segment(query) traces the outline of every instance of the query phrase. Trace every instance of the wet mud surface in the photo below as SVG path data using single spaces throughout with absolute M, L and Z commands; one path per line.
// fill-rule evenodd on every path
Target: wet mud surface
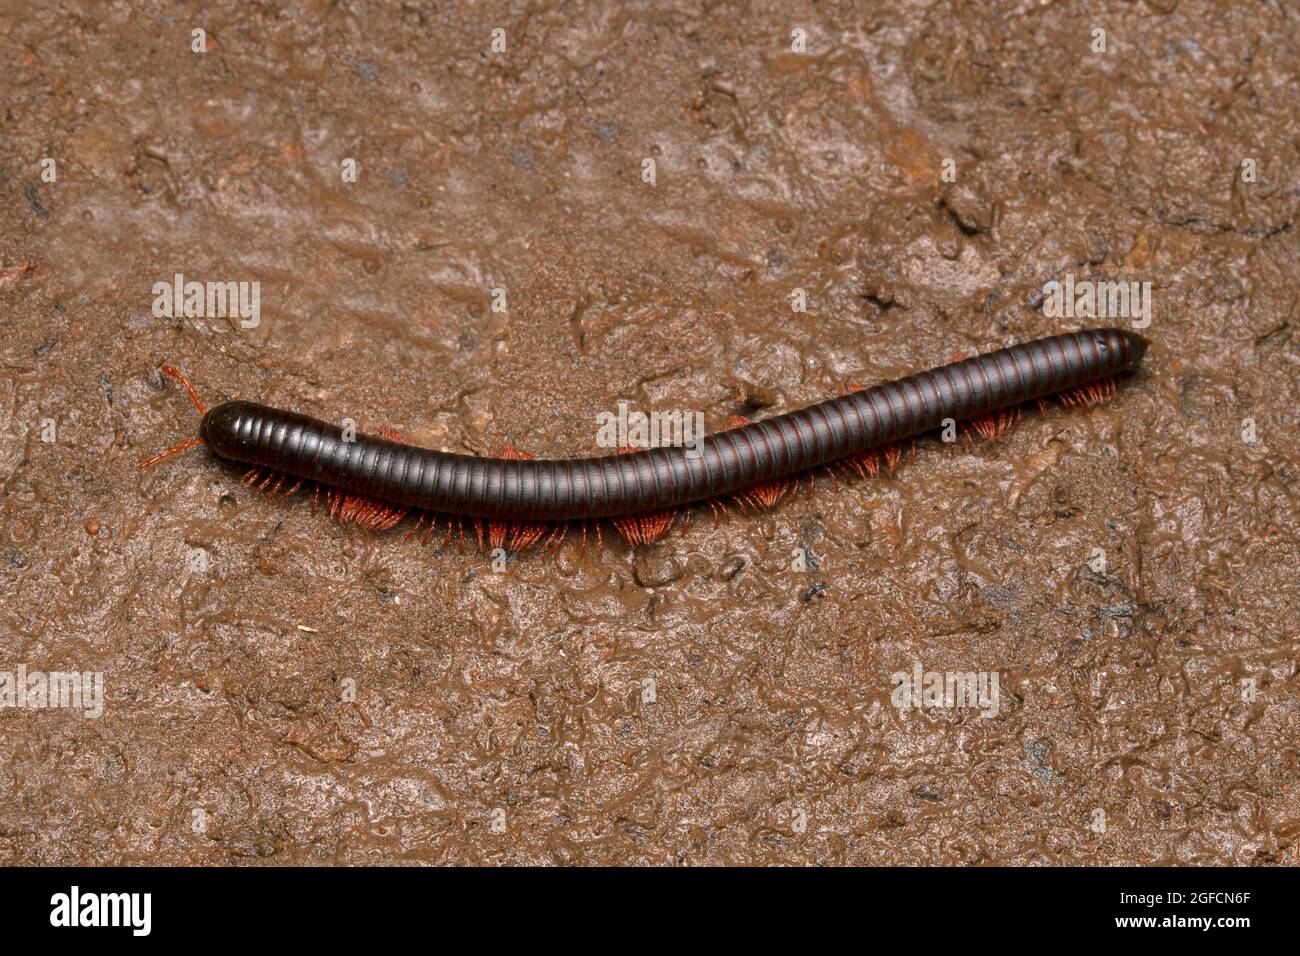
M 761 4 L 443 4 L 412 3 L 12 3 L 0 6 L 0 482 L 0 669 L 102 671 L 104 714 L 0 708 L 0 861 L 7 863 L 1300 863 L 1300 703 L 1297 682 L 1298 195 L 1300 13 L 1292 2 Z M 198 415 L 158 366 L 179 365 L 209 402 L 245 397 L 374 430 L 394 424 L 425 446 L 492 455 L 507 443 L 539 456 L 593 455 L 597 414 L 617 407 L 702 410 L 712 431 L 736 413 L 758 418 L 1004 344 L 1109 321 L 1046 318 L 1042 285 L 1065 275 L 1151 280 L 1155 305 L 1144 369 L 1101 407 L 1032 414 L 997 444 L 924 442 L 895 475 L 816 487 L 765 515 L 697 516 L 654 547 L 567 545 L 494 568 L 489 557 L 340 524 L 239 486 L 240 471 L 196 449 L 141 474 L 138 461 L 197 432 Z M 155 316 L 153 286 L 173 278 L 260 283 L 260 322 Z M 894 707 L 892 673 L 922 670 L 997 673 L 999 710 Z

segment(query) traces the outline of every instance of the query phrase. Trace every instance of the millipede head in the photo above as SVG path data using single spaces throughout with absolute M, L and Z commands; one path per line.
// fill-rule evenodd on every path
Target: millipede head
M 1123 338 L 1127 361 L 1122 370 L 1130 371 L 1135 370 L 1142 360 L 1148 347 L 1148 342 L 1141 334 L 1122 329 L 1119 334 Z

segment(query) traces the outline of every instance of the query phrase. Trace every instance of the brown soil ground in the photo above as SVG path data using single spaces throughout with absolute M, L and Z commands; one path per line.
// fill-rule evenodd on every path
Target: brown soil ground
M 65 710 L 0 709 L 0 861 L 8 863 L 1288 863 L 1300 855 L 1296 406 L 1300 401 L 1298 205 L 1300 12 L 1294 2 L 719 3 L 604 4 L 21 2 L 0 3 L 0 599 L 0 669 L 103 671 L 108 702 L 99 720 Z M 195 433 L 198 416 L 159 365 L 181 366 L 209 402 L 247 397 L 373 430 L 398 424 L 418 443 L 485 455 L 509 443 L 541 457 L 594 454 L 595 415 L 617 407 L 703 410 L 712 429 L 735 413 L 764 416 L 1000 345 L 1106 321 L 1047 319 L 1038 304 L 1044 282 L 1065 275 L 1150 279 L 1156 304 L 1145 368 L 1102 407 L 1033 414 L 995 445 L 925 441 L 894 476 L 817 487 L 767 514 L 696 519 L 656 545 L 522 554 L 496 572 L 488 557 L 346 525 L 240 487 L 238 470 L 197 449 L 141 474 L 139 460 Z M 894 708 L 892 673 L 922 668 L 999 673 L 1000 712 Z M 153 283 L 196 279 L 260 282 L 261 324 L 153 315 Z

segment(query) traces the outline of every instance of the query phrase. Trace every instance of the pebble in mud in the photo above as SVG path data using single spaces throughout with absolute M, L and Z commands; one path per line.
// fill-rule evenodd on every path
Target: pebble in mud
M 949 210 L 960 229 L 967 234 L 989 233 L 993 219 L 992 207 L 988 200 L 969 186 L 957 185 L 945 191 L 942 200 L 945 207 Z
M 653 547 L 640 549 L 634 561 L 633 570 L 634 580 L 642 587 L 658 587 L 679 580 L 684 574 L 685 564 L 671 547 L 661 543 Z
M 718 567 L 714 577 L 720 581 L 732 581 L 739 575 L 746 565 L 745 559 L 737 555 L 733 555 L 724 560 Z

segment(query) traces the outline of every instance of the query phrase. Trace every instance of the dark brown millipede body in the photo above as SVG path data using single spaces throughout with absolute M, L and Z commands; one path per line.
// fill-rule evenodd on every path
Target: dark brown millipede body
M 341 427 L 315 418 L 246 401 L 229 401 L 206 412 L 202 421 L 201 438 L 219 456 L 406 508 L 493 520 L 543 522 L 600 518 L 668 509 L 737 492 L 941 427 L 946 419 L 967 420 L 1135 369 L 1147 347 L 1141 336 L 1119 329 L 1098 329 L 1043 338 L 985 354 L 706 437 L 694 453 L 684 448 L 658 448 L 622 455 L 566 460 L 507 460 L 446 453 L 361 434 L 346 442 Z

